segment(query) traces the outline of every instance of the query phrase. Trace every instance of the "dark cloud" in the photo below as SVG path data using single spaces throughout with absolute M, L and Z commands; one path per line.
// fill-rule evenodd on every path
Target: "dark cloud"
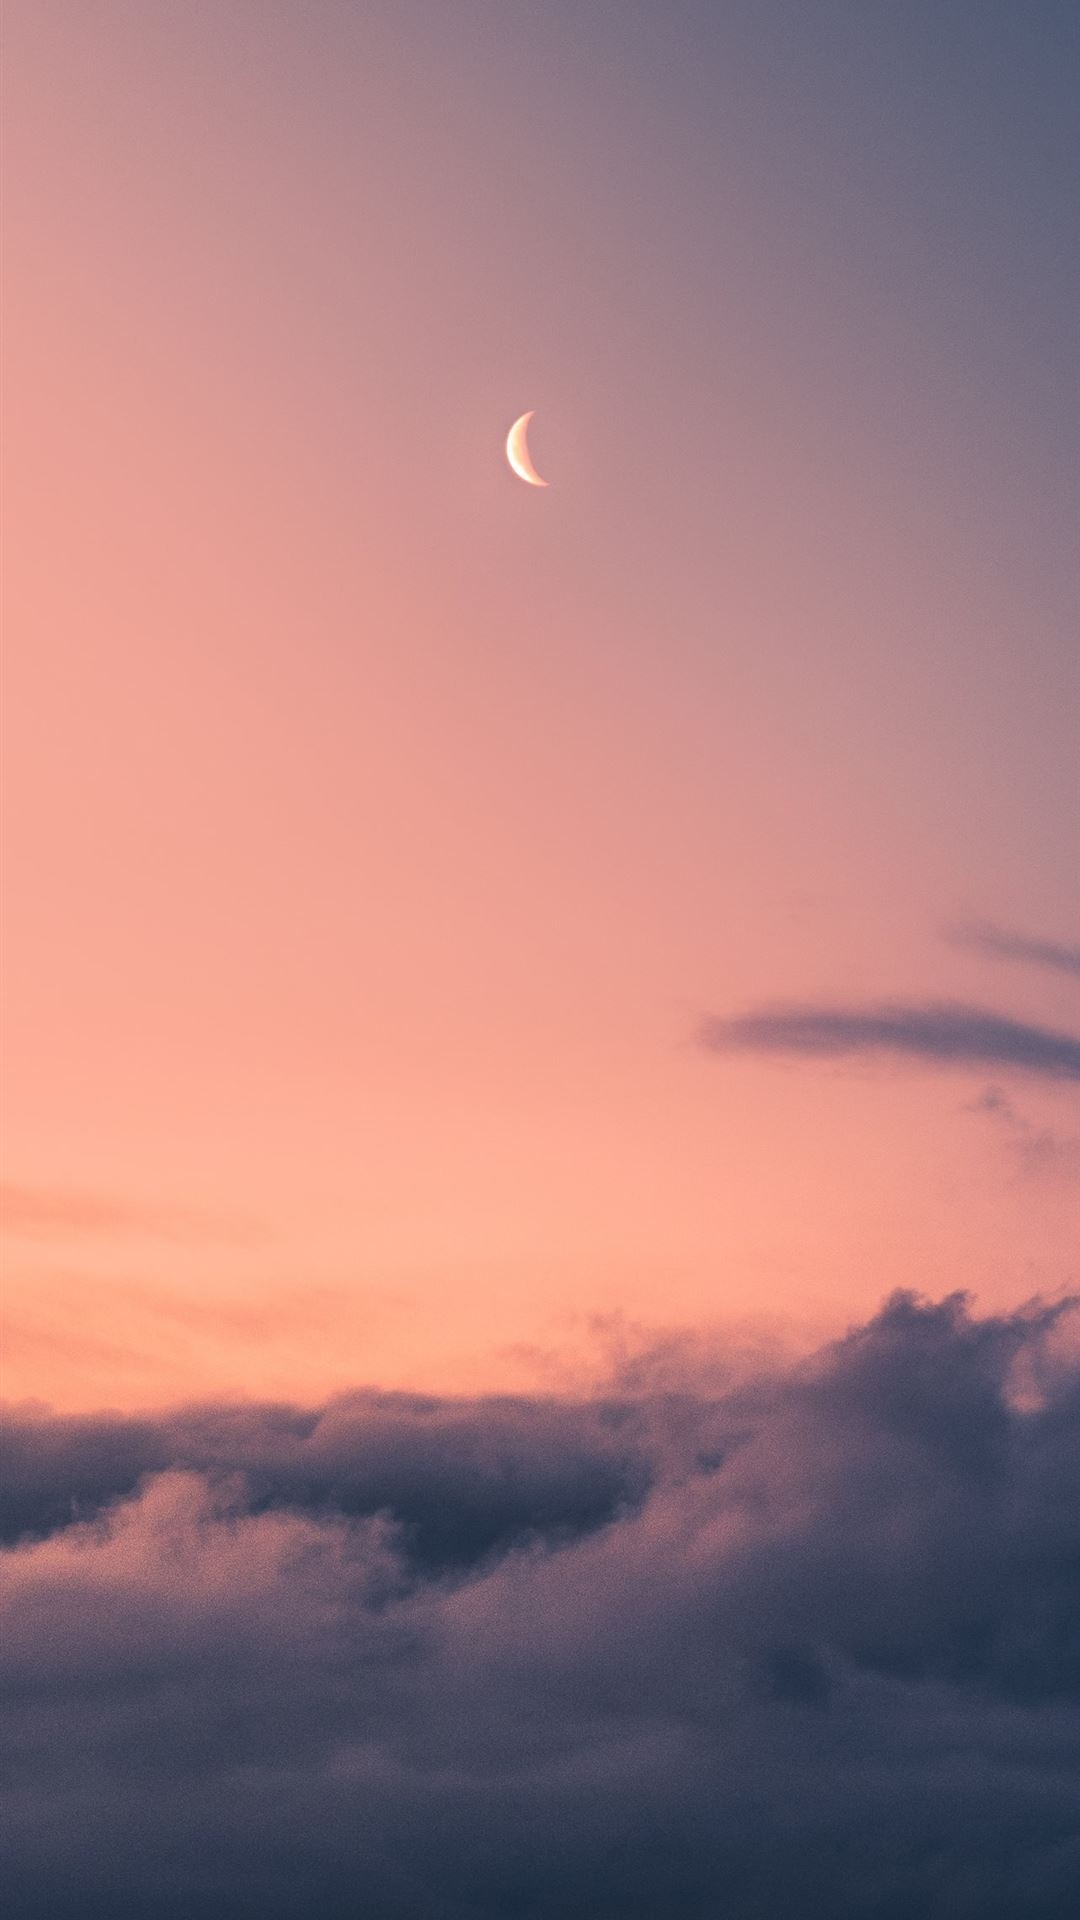
M 155 1420 L 103 1416 L 59 1421 L 15 1414 L 7 1423 L 3 1484 L 0 1488 L 0 1541 L 52 1533 L 73 1520 L 89 1519 L 136 1490 L 147 1475 L 168 1469 L 194 1472 L 216 1486 L 244 1475 L 245 1502 L 254 1512 L 282 1508 L 347 1518 L 384 1515 L 393 1520 L 400 1554 L 424 1569 L 468 1565 L 537 1537 L 553 1543 L 603 1525 L 624 1507 L 639 1503 L 649 1484 L 657 1441 L 641 1408 L 611 1401 L 576 1407 L 511 1397 L 462 1402 L 371 1392 L 339 1398 L 316 1412 L 274 1405 L 194 1408 Z
M 911 1057 L 933 1065 L 997 1069 L 1012 1068 L 1053 1080 L 1080 1080 L 1080 1037 L 960 1003 L 929 1001 L 894 1001 L 855 1007 L 839 1007 L 808 1003 L 785 1003 L 756 1008 L 730 1018 L 710 1017 L 701 1025 L 700 1045 L 713 1052 L 739 1051 L 833 1057 L 888 1053 Z
M 953 944 L 972 949 L 989 957 L 1038 966 L 1080 977 L 1080 946 L 1036 938 L 1015 930 L 980 921 L 969 921 L 948 928 L 947 936 Z
M 762 1920 L 780 1913 L 798 1920 L 1065 1920 L 1080 1870 L 1080 1368 L 1066 1307 L 976 1319 L 958 1297 L 933 1306 L 902 1294 L 868 1324 L 806 1363 L 706 1395 L 693 1384 L 578 1403 L 356 1396 L 315 1411 L 282 1406 L 201 1408 L 154 1421 L 11 1419 L 5 1584 L 6 1911 L 18 1920 L 258 1919 L 511 1920 Z

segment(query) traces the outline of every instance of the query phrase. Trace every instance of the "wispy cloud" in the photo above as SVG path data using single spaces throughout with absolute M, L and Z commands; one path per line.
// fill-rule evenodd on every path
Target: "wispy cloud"
M 5 1182 L 0 1184 L 0 1230 L 9 1235 L 29 1239 L 110 1239 L 136 1237 L 190 1243 L 245 1244 L 262 1237 L 252 1223 L 193 1208 L 145 1203 L 83 1190 Z
M 1002 1130 L 1022 1172 L 1029 1175 L 1050 1174 L 1068 1175 L 1080 1172 L 1080 1136 L 1060 1134 L 1051 1128 L 1036 1125 L 1016 1105 L 1000 1087 L 988 1087 L 966 1110 L 986 1116 Z
M 1030 936 L 1017 930 L 978 920 L 953 924 L 946 929 L 946 937 L 953 945 L 971 949 L 991 958 L 1043 967 L 1080 978 L 1080 944 L 1063 943 Z
M 699 1044 L 709 1051 L 789 1054 L 827 1058 L 888 1054 L 906 1056 L 934 1066 L 959 1066 L 993 1070 L 1014 1069 L 1052 1080 L 1080 1081 L 1080 1037 L 961 1003 L 942 1001 L 893 1001 L 853 1007 L 787 1002 L 752 1009 L 733 1017 L 708 1017 L 699 1029 Z

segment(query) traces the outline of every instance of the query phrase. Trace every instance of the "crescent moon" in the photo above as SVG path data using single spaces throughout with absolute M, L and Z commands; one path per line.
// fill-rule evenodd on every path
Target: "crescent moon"
M 524 481 L 533 486 L 545 487 L 549 484 L 538 474 L 531 460 L 527 442 L 528 428 L 535 411 L 529 411 L 522 415 L 510 429 L 506 443 L 506 455 L 512 470 Z

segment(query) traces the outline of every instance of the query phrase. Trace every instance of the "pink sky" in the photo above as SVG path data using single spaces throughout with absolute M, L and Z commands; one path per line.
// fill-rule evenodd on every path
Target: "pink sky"
M 433 9 L 328 11 L 317 34 L 272 5 L 251 37 L 232 8 L 95 8 L 13 3 L 6 33 L 17 84 L 7 124 L 4 703 L 5 1392 L 71 1406 L 143 1404 L 207 1392 L 317 1394 L 357 1381 L 475 1388 L 601 1366 L 610 1343 L 677 1326 L 801 1342 L 871 1309 L 891 1287 L 970 1288 L 992 1306 L 1076 1282 L 1076 1085 L 1008 1079 L 1020 1126 L 1055 1143 L 1037 1164 L 1002 1113 L 968 1110 L 1001 1074 L 978 1066 L 708 1056 L 693 1040 L 701 1019 L 769 1002 L 953 997 L 1075 1032 L 1076 977 L 947 943 L 941 927 L 965 915 L 1076 940 L 1075 561 L 1056 447 L 1020 341 L 989 331 L 964 350 L 993 249 L 939 268 L 913 207 L 894 208 L 896 244 L 880 254 L 874 189 L 833 228 L 818 215 L 828 130 L 733 101 L 680 117 L 591 39 L 565 72 L 546 31 L 463 7 L 453 37 Z M 529 407 L 544 494 L 514 480 L 501 453 L 508 424 Z

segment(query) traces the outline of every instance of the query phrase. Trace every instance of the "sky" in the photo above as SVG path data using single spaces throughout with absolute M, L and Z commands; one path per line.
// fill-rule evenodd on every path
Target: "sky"
M 776 1003 L 957 1002 L 1075 1032 L 1077 975 L 948 935 L 976 924 L 1077 950 L 1078 668 L 1075 11 L 1071 6 L 450 4 L 13 2 L 7 10 L 4 1088 L 9 1390 L 64 1406 L 142 1406 L 201 1391 L 328 1391 L 351 1382 L 484 1389 L 589 1366 L 610 1341 L 708 1321 L 742 1340 L 805 1343 L 874 1307 L 892 1285 L 969 1289 L 995 1309 L 1076 1281 L 1076 1089 L 1065 1078 L 916 1056 L 809 1062 L 703 1049 L 701 1025 Z M 544 493 L 516 482 L 502 455 L 507 426 L 528 407 Z
M 2 1260 L 5 1463 L 0 1499 L 0 1678 L 9 1689 L 5 1880 L 15 1920 L 356 1920 L 772 1920 L 1065 1920 L 1080 1872 L 1074 1765 L 1080 1746 L 1080 777 L 1080 9 L 1047 0 L 5 0 L 3 142 Z M 541 490 L 510 471 L 506 432 L 526 410 Z

